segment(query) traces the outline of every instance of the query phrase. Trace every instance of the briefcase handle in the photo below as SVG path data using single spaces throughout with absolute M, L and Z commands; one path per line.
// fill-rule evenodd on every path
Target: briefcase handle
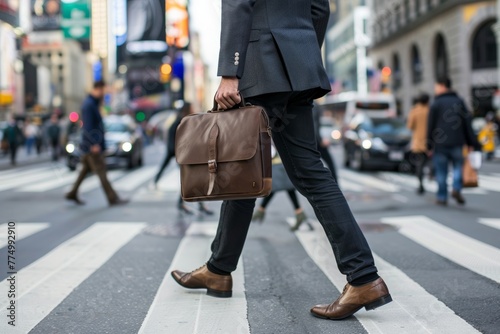
M 242 95 L 240 95 L 241 100 L 240 103 L 227 110 L 231 110 L 236 109 L 241 107 L 245 107 L 246 105 L 245 101 Z M 219 107 L 217 102 L 216 101 L 214 96 L 213 106 L 212 110 L 207 111 L 210 112 L 208 113 L 214 112 L 225 111 L 223 110 L 219 110 L 218 107 Z

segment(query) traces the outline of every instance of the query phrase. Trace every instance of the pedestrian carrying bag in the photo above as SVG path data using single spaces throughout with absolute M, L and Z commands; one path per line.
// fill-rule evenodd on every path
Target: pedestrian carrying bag
M 202 114 L 196 114 L 184 117 L 177 129 L 175 150 L 177 162 L 180 166 L 181 182 L 181 196 L 186 201 L 199 201 L 241 199 L 263 197 L 268 196 L 272 189 L 271 168 L 271 135 L 268 116 L 261 106 L 245 105 L 243 98 L 241 104 L 234 109 L 220 110 L 215 102 L 212 110 Z
M 478 176 L 477 172 L 471 165 L 468 159 L 464 159 L 463 170 L 463 187 L 466 188 L 471 188 L 478 187 Z

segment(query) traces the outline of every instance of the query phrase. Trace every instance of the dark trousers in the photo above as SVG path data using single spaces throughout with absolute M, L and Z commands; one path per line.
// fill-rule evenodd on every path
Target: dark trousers
M 308 199 L 325 231 L 332 248 L 340 272 L 347 276 L 349 282 L 362 276 L 377 272 L 370 248 L 332 174 L 322 163 L 317 148 L 313 122 L 311 93 L 302 92 L 300 93 L 283 93 L 269 94 L 247 99 L 250 103 L 263 106 L 270 116 L 274 143 L 278 151 L 288 175 L 298 191 Z M 223 201 L 218 228 L 212 247 L 212 255 L 209 261 L 214 267 L 231 272 L 235 270 L 245 242 L 255 204 L 255 199 Z
M 428 157 L 426 153 L 422 152 L 412 152 L 410 156 L 410 163 L 414 166 L 415 170 L 415 174 L 417 177 L 419 182 L 419 186 L 422 190 L 423 188 L 423 180 L 424 168 L 428 160 Z
M 16 163 L 16 159 L 18 147 L 19 146 L 15 143 L 10 143 L 9 146 L 10 160 L 12 165 L 15 165 Z
M 72 189 L 69 194 L 76 196 L 79 188 L 81 184 L 89 172 L 91 171 L 99 177 L 102 187 L 105 193 L 109 203 L 115 203 L 119 198 L 107 178 L 106 171 L 106 166 L 104 158 L 102 154 L 87 153 L 81 157 L 82 169 Z
M 448 196 L 448 187 L 447 183 L 449 164 L 451 163 L 453 167 L 453 191 L 460 192 L 462 188 L 463 166 L 464 161 L 463 150 L 463 146 L 454 146 L 452 147 L 441 147 L 435 150 L 433 156 L 433 160 L 435 168 L 436 178 L 438 185 L 437 199 L 441 201 L 446 201 Z

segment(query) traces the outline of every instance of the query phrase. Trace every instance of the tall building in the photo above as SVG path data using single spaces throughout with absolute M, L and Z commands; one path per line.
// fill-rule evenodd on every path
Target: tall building
M 493 28 L 496 21 L 496 1 L 460 0 L 402 0 L 396 1 L 372 0 L 373 21 L 371 26 L 372 36 L 372 44 L 369 54 L 378 70 L 384 67 L 391 68 L 390 88 L 400 103 L 402 113 L 406 114 L 410 110 L 412 98 L 421 91 L 433 94 L 434 83 L 437 77 L 444 75 L 451 77 L 455 89 L 466 101 L 477 116 L 493 110 L 492 98 L 497 88 L 497 45 Z
M 367 57 L 367 48 L 370 42 L 367 33 L 367 24 L 370 14 L 365 0 L 335 0 L 330 2 L 332 15 L 325 40 L 325 65 L 332 84 L 332 91 L 334 94 L 344 91 L 355 91 L 366 92 L 368 88 L 367 70 L 369 66 L 369 61 Z

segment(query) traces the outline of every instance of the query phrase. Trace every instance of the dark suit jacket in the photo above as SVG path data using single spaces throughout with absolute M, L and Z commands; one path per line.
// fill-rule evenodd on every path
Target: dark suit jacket
M 239 88 L 242 95 L 248 97 L 270 93 L 315 90 L 315 97 L 319 97 L 327 93 L 330 89 L 330 84 L 323 65 L 320 50 L 325 34 L 329 16 L 329 0 L 222 0 L 222 18 L 221 47 L 219 57 L 218 75 L 240 78 Z

